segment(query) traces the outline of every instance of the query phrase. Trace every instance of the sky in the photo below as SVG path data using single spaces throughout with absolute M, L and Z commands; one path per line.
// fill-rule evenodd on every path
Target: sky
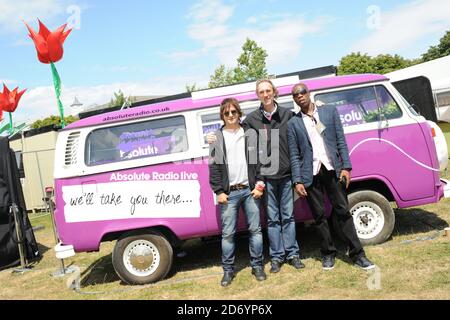
M 195 84 L 199 87 L 206 87 L 211 75 L 221 63 L 234 68 L 246 37 L 254 40 L 267 51 L 267 69 L 270 74 L 281 74 L 330 65 L 337 65 L 342 57 L 355 51 L 371 55 L 384 54 L 399 54 L 406 58 L 417 58 L 440 39 L 450 27 L 450 1 L 444 0 L 366 0 L 328 1 L 270 0 L 181 0 L 174 1 L 140 0 L 117 1 L 95 0 L 0 0 L 0 80 L 10 88 L 27 88 L 13 117 L 15 122 L 32 121 L 58 114 L 50 65 L 39 63 L 33 43 L 29 37 L 23 20 L 38 32 L 38 17 L 51 31 L 66 23 L 73 29 L 64 44 L 64 56 L 56 65 L 63 85 L 61 99 L 65 108 L 65 115 L 76 114 L 84 108 L 109 102 L 114 93 L 120 89 L 127 95 L 142 96 L 175 94 L 185 92 L 186 85 Z M 70 107 L 76 97 L 83 105 L 77 108 Z

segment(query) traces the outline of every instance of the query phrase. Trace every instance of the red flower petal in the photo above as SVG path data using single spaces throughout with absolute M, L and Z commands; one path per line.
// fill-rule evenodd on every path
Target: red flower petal
M 36 48 L 39 61 L 43 63 L 57 62 L 62 58 L 63 54 L 63 44 L 67 37 L 71 31 L 71 29 L 64 31 L 66 24 L 63 25 L 53 32 L 50 32 L 46 26 L 38 19 L 39 23 L 39 35 L 25 22 L 24 22 L 30 33 L 29 35 L 34 42 Z

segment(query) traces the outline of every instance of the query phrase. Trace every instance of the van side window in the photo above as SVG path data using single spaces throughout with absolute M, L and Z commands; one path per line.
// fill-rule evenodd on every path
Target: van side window
M 224 124 L 220 117 L 220 115 L 218 111 L 217 112 L 210 114 L 202 115 L 201 118 L 201 122 L 203 138 L 203 147 L 209 147 L 209 145 L 206 138 L 209 133 L 213 133 L 220 129 Z M 244 121 L 246 116 L 256 109 L 255 107 L 248 107 L 246 108 L 242 108 L 243 116 L 241 117 L 241 121 Z
M 326 105 L 332 105 L 336 107 L 342 123 L 344 127 L 379 121 L 381 113 L 386 119 L 392 119 L 401 117 L 402 113 L 400 108 L 384 86 L 373 86 L 371 87 L 358 88 L 340 91 L 321 94 L 316 94 L 315 99 L 316 103 L 320 102 Z
M 202 127 L 203 139 L 204 139 L 203 143 L 208 146 L 207 142 L 206 137 L 208 133 L 214 132 L 220 129 L 224 122 L 220 119 L 220 115 L 217 111 L 216 113 L 204 115 L 201 116 Z
M 445 91 L 447 92 L 441 92 L 436 94 L 436 98 L 438 107 L 443 107 L 450 106 L 450 91 Z
M 183 152 L 188 150 L 188 143 L 184 116 L 177 116 L 175 117 L 133 123 L 95 130 L 88 135 L 86 143 L 86 157 L 85 162 L 89 166 L 124 161 L 132 159 L 136 159 Z

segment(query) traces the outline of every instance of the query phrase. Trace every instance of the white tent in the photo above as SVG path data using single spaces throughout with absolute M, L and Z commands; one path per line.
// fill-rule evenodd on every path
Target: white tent
M 431 84 L 433 90 L 437 90 L 446 88 L 450 88 L 450 55 L 444 57 L 402 69 L 386 74 L 387 77 L 391 79 L 391 81 L 398 81 L 419 76 L 425 76 L 430 80 Z
M 441 58 L 402 69 L 386 74 L 387 77 L 393 82 L 421 76 L 427 77 L 430 81 L 434 96 L 436 108 L 436 113 L 439 120 L 450 122 L 450 55 Z

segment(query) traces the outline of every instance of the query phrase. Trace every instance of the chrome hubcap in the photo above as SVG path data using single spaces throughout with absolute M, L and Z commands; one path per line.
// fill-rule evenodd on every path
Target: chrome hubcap
M 372 202 L 361 202 L 353 206 L 350 211 L 353 217 L 354 222 L 357 233 L 360 239 L 369 239 L 374 237 L 382 231 L 385 222 L 383 212 L 379 206 Z
M 123 259 L 124 264 L 127 270 L 132 274 L 136 276 L 146 276 L 150 275 L 155 272 L 159 265 L 160 261 L 160 256 L 159 252 L 157 248 L 152 242 L 145 240 L 137 240 L 130 243 L 126 248 L 124 252 Z

